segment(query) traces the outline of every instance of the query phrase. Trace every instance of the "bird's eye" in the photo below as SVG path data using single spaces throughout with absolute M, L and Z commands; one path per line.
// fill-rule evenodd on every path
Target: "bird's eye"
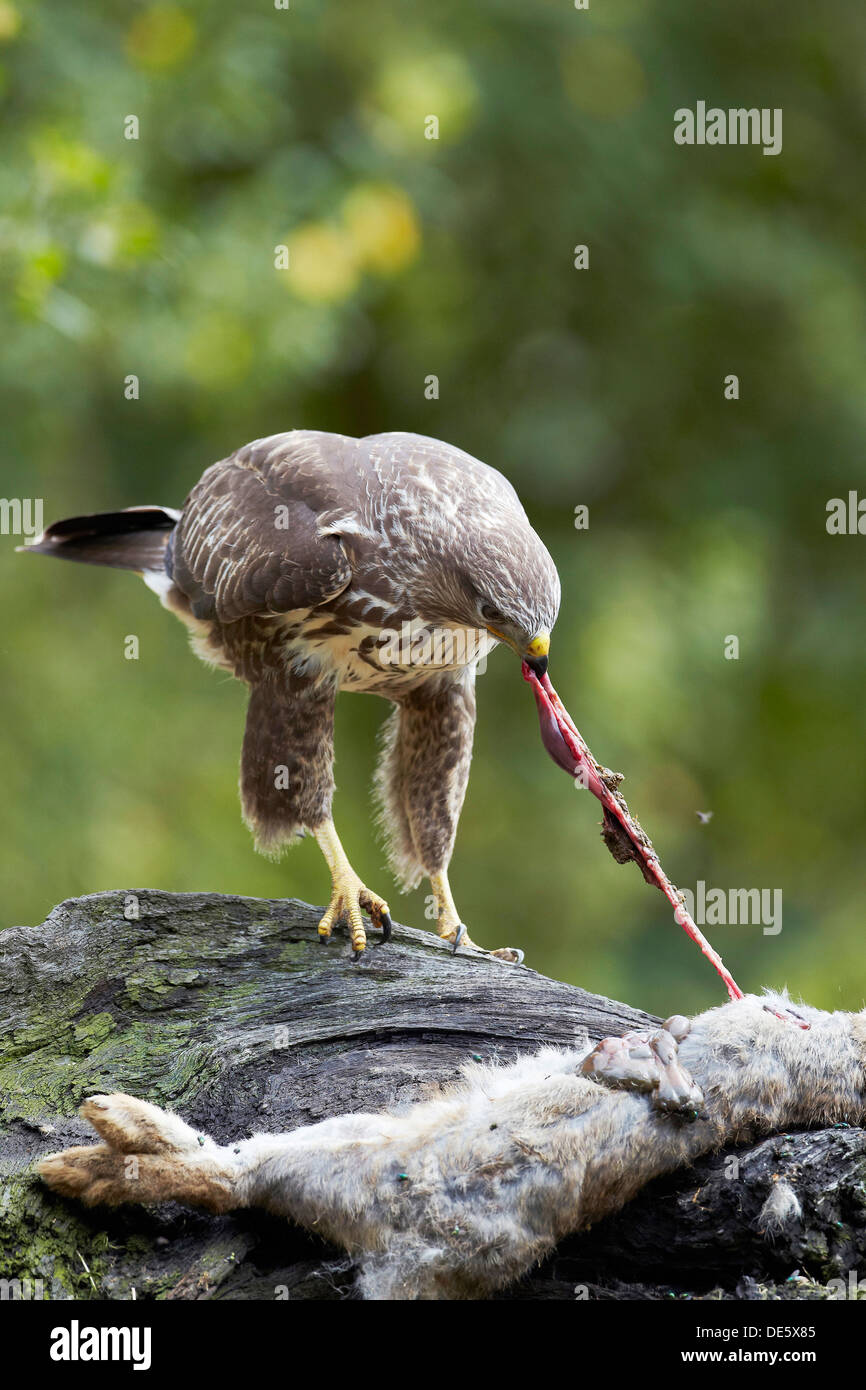
M 487 603 L 481 603 L 480 608 L 480 612 L 485 622 L 497 624 L 502 624 L 505 620 L 502 614 L 493 606 Z

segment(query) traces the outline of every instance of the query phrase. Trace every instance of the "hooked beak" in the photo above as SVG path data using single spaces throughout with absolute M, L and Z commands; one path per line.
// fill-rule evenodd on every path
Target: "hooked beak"
M 548 667 L 548 658 L 550 643 L 550 633 L 542 628 L 536 635 L 527 647 L 524 659 L 529 667 L 540 680 L 546 674 Z

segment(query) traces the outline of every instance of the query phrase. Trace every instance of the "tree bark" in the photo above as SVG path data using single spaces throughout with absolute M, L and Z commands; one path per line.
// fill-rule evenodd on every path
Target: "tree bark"
M 38 1157 L 94 1136 L 75 1111 L 91 1092 L 122 1090 L 172 1108 L 225 1144 L 259 1130 L 284 1131 L 350 1110 L 372 1110 L 419 1099 L 473 1058 L 506 1062 L 543 1045 L 573 1045 L 583 1034 L 594 1040 L 654 1021 L 647 1014 L 469 950 L 455 957 L 435 936 L 398 926 L 389 945 L 372 944 L 356 964 L 344 935 L 322 945 L 315 934 L 319 911 L 303 903 L 148 891 L 94 895 L 59 905 L 40 928 L 12 928 L 0 934 L 0 1276 L 52 1299 L 340 1298 L 353 1294 L 353 1261 L 313 1235 L 256 1211 L 212 1217 L 175 1206 L 89 1210 L 50 1194 L 31 1172 Z M 563 1244 L 551 1259 L 500 1298 L 825 1297 L 836 1292 L 826 1281 L 847 1276 L 866 1237 L 866 1144 L 862 1130 L 843 1128 L 773 1137 L 736 1153 L 740 1178 L 730 1181 L 729 1155 L 716 1155 L 653 1185 L 621 1213 Z M 760 1229 L 758 1214 L 775 1180 L 794 1178 L 804 1215 L 795 1230 L 775 1239 Z

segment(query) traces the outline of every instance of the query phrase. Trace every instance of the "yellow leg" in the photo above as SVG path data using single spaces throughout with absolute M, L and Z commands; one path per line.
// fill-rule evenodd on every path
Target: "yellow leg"
M 392 925 L 387 901 L 369 891 L 351 866 L 331 819 L 313 831 L 332 876 L 332 893 L 329 907 L 320 921 L 318 930 L 321 940 L 330 937 L 334 925 L 340 921 L 347 921 L 356 960 L 365 949 L 367 940 L 361 910 L 368 912 L 375 926 L 381 928 L 384 940 L 390 939 Z
M 470 938 L 456 908 L 446 871 L 429 876 L 437 910 L 438 934 L 444 939 L 452 943 L 455 951 L 460 947 L 468 946 L 480 949 Z M 503 948 L 488 953 L 510 963 L 521 963 L 523 959 L 523 952 L 516 948 Z
M 431 875 L 430 882 L 437 909 L 437 927 L 439 936 L 456 945 L 475 946 L 462 923 L 453 898 L 447 873 L 443 872 Z

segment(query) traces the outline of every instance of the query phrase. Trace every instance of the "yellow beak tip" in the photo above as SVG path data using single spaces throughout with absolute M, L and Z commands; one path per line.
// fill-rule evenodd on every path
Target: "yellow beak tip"
M 528 656 L 534 658 L 548 657 L 550 645 L 550 636 L 549 632 L 545 630 L 540 630 L 529 644 L 526 650 Z

